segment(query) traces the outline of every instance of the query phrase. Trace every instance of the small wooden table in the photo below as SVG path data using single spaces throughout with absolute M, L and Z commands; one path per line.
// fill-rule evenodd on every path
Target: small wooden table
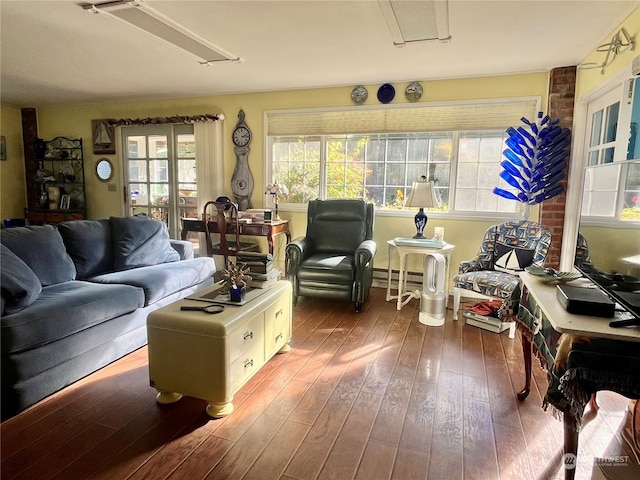
M 274 220 L 270 222 L 258 221 L 254 221 L 250 222 L 241 222 L 239 225 L 239 235 L 266 237 L 267 239 L 269 253 L 273 255 L 275 241 L 275 237 L 280 234 L 285 234 L 288 244 L 291 240 L 291 234 L 289 228 L 289 220 Z M 192 218 L 182 218 L 183 227 L 181 233 L 182 240 L 186 240 L 188 232 L 205 232 L 205 226 L 203 220 Z M 214 221 L 209 221 L 209 228 L 211 233 L 219 233 L 216 222 Z M 235 225 L 229 222 L 227 232 L 229 234 L 236 234 Z

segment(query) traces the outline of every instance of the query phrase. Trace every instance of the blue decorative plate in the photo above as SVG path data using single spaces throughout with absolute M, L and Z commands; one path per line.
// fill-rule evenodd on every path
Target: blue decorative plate
M 386 83 L 381 86 L 378 90 L 377 95 L 378 100 L 384 104 L 390 103 L 394 99 L 395 95 L 395 91 L 394 87 L 390 84 Z

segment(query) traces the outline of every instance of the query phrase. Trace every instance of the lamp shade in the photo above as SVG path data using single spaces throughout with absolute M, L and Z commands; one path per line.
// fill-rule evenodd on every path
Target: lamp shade
M 413 183 L 411 191 L 405 203 L 405 207 L 412 207 L 429 208 L 437 206 L 439 204 L 435 194 L 435 189 L 434 182 L 430 181 L 419 181 Z
M 282 195 L 285 196 L 289 194 L 289 192 L 287 186 L 283 184 L 273 183 L 268 185 L 267 185 L 265 190 L 265 194 L 277 195 L 278 196 Z

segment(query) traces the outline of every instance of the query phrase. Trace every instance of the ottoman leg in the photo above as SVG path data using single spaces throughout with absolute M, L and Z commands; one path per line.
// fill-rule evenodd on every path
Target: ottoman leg
M 178 401 L 182 398 L 182 394 L 171 392 L 167 392 L 159 391 L 157 395 L 156 394 L 156 399 L 157 403 L 162 404 L 170 404 L 174 403 Z
M 229 402 L 220 404 L 213 403 L 209 403 L 206 408 L 206 412 L 209 416 L 213 418 L 217 418 L 224 417 L 229 415 L 233 412 L 234 408 L 232 402 Z

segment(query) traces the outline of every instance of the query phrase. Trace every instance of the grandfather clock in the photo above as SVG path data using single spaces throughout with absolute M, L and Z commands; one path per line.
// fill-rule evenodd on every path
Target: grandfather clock
M 232 136 L 236 158 L 236 163 L 231 182 L 232 191 L 239 210 L 245 210 L 252 207 L 251 200 L 251 196 L 253 189 L 253 178 L 248 165 L 248 155 L 250 150 L 249 145 L 252 139 L 252 134 L 245 121 L 245 114 L 241 108 L 238 115 L 238 121 L 233 131 Z

